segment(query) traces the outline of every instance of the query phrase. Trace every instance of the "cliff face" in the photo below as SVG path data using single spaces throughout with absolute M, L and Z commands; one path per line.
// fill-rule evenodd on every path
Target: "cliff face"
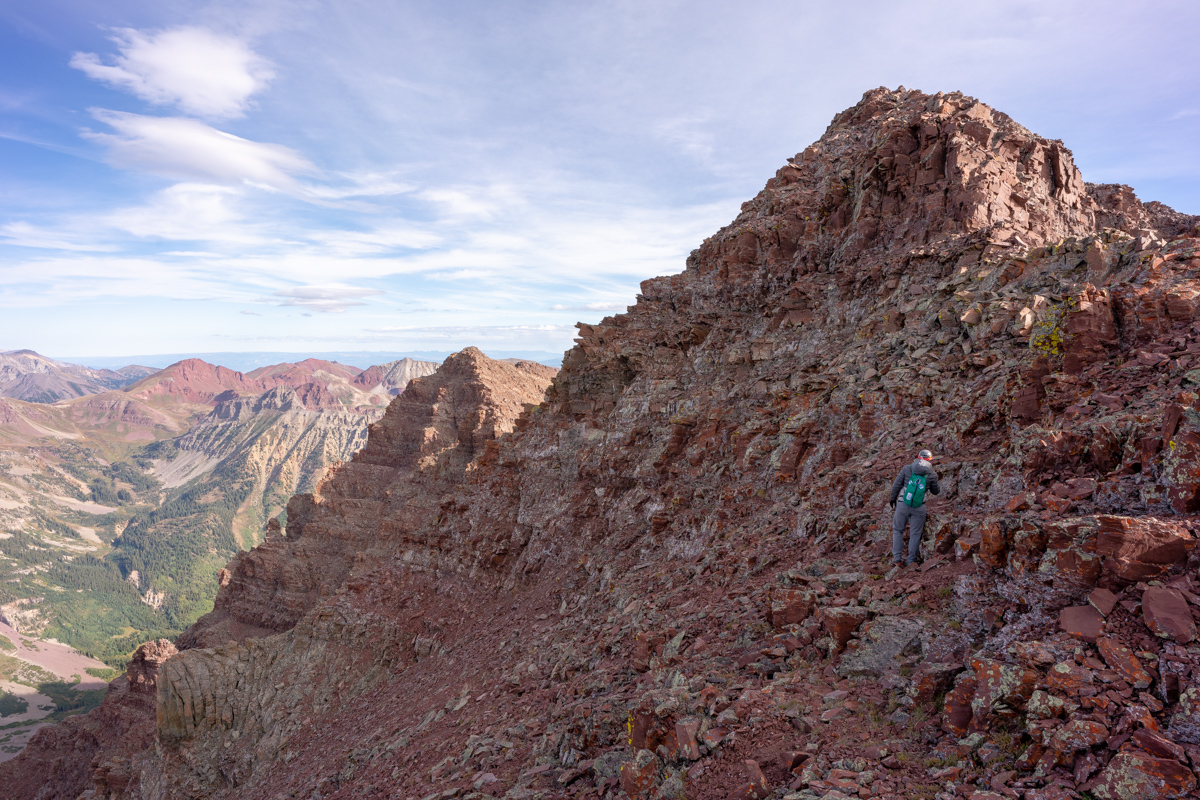
M 684 273 L 645 282 L 635 308 L 582 331 L 540 407 L 518 416 L 541 392 L 535 376 L 465 351 L 396 399 L 354 460 L 288 506 L 287 529 L 228 566 L 214 612 L 186 634 L 158 680 L 157 746 L 128 762 L 136 788 L 95 787 L 92 797 L 411 797 L 468 795 L 677 797 L 968 796 L 976 789 L 1029 798 L 1182 796 L 1194 789 L 1200 736 L 1193 516 L 1200 504 L 1200 328 L 1193 327 L 1200 293 L 1200 219 L 1138 201 L 1126 187 L 1085 185 L 1067 150 L 967 97 L 877 90 L 835 119 L 823 138 L 786 164 L 739 216 L 692 253 Z M 932 501 L 922 567 L 891 571 L 888 486 L 920 447 L 934 449 L 943 492 Z M 44 765 L 44 750 L 31 745 L 0 777 Z

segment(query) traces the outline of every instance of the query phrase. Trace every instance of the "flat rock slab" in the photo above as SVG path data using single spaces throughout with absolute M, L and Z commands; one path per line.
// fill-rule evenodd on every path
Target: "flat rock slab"
M 1107 617 L 1115 606 L 1117 602 L 1117 596 L 1112 592 L 1103 588 L 1097 588 L 1091 592 L 1088 598 L 1089 604 L 1098 610 L 1103 616 Z
M 1115 639 L 1108 637 L 1100 636 L 1097 642 L 1099 652 L 1106 665 L 1135 688 L 1144 689 L 1149 687 L 1152 677 L 1131 649 L 1122 645 Z
M 1197 638 L 1197 629 L 1190 609 L 1184 596 L 1178 590 L 1162 587 L 1150 587 L 1144 593 L 1142 599 L 1142 610 L 1147 625 L 1159 638 L 1169 638 L 1186 645 Z
M 1059 625 L 1062 630 L 1071 635 L 1090 643 L 1096 643 L 1097 639 L 1103 630 L 1104 616 L 1097 608 L 1089 604 L 1084 606 L 1065 607 L 1060 613 Z

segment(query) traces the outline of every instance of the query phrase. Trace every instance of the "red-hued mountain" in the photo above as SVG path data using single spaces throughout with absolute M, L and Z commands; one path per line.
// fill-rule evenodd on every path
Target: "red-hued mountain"
M 125 389 L 128 394 L 143 400 L 167 396 L 179 402 L 212 406 L 226 391 L 241 395 L 257 395 L 276 387 L 285 386 L 296 389 L 305 404 L 318 403 L 313 408 L 326 408 L 331 401 L 347 408 L 385 405 L 389 398 L 401 392 L 413 378 L 430 374 L 438 367 L 435 363 L 404 359 L 364 370 L 353 366 L 311 358 L 295 363 L 283 363 L 259 368 L 248 373 L 242 373 L 195 359 L 185 359 Z
M 284 363 L 262 367 L 246 373 L 247 378 L 265 381 L 272 380 L 294 386 L 309 381 L 320 372 L 347 380 L 352 381 L 363 372 L 361 368 L 313 358 L 309 358 L 295 363 Z
M 210 364 L 199 359 L 184 359 L 126 388 L 126 393 L 143 400 L 160 397 L 169 397 L 181 402 L 211 405 L 217 396 L 230 390 L 240 394 L 259 394 L 272 387 L 268 384 L 227 368 Z

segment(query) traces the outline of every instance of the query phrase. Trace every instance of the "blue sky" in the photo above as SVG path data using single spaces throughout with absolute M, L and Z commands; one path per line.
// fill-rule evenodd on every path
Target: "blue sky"
M 0 4 L 0 350 L 28 347 L 57 357 L 211 351 L 451 350 L 473 344 L 492 350 L 562 350 L 570 346 L 576 320 L 592 322 L 633 302 L 639 280 L 681 270 L 687 253 L 733 216 L 788 157 L 819 137 L 831 118 L 874 86 L 966 91 L 1072 149 L 1088 181 L 1130 183 L 1141 197 L 1200 214 L 1200 48 L 1200 5 L 1193 2 L 542 2 L 382 2 L 378 0 L 92 1 Z

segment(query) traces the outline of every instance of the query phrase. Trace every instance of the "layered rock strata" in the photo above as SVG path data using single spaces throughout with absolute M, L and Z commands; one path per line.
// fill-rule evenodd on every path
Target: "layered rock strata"
M 1200 509 L 1200 244 L 1195 219 L 1137 199 L 1127 187 L 1086 185 L 1067 150 L 966 96 L 876 89 L 835 119 L 822 139 L 785 164 L 737 218 L 695 250 L 681 274 L 645 282 L 631 311 L 581 330 L 543 404 L 520 416 L 520 391 L 489 404 L 471 384 L 495 385 L 498 365 L 467 351 L 397 399 L 355 460 L 289 506 L 286 532 L 229 565 L 214 613 L 186 634 L 159 679 L 156 747 L 131 760 L 135 789 L 94 788 L 93 797 L 696 797 L 1079 797 L 1182 797 L 1195 790 L 1200 756 L 1195 515 Z M 944 493 L 933 501 L 921 568 L 891 571 L 887 491 L 896 472 L 923 446 L 935 450 Z M 30 770 L 37 752 L 0 767 L 0 775 Z

